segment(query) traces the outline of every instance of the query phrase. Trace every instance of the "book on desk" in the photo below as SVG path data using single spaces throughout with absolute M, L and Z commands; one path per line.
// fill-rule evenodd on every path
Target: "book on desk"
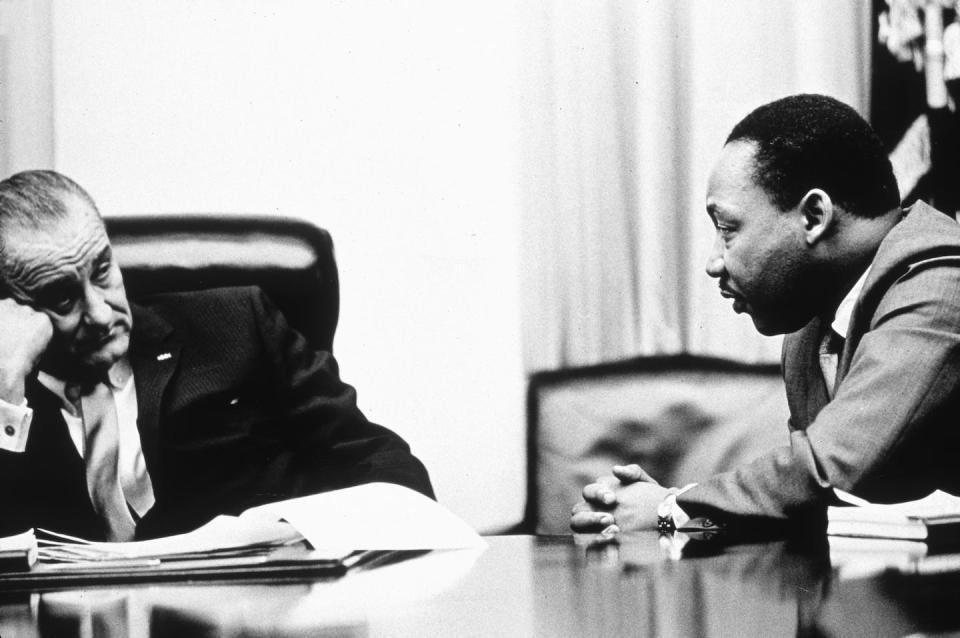
M 828 508 L 828 523 L 827 532 L 829 536 L 920 541 L 937 548 L 960 548 L 960 498 L 941 491 L 937 491 L 919 500 L 889 504 L 867 504 L 847 506 L 832 506 Z
M 828 507 L 827 530 L 831 561 L 842 573 L 867 575 L 884 570 L 894 570 L 904 573 L 919 574 L 951 571 L 960 572 L 960 498 L 942 491 L 936 491 L 921 499 L 902 503 L 884 504 L 865 503 L 854 505 Z
M 186 580 L 237 579 L 248 580 L 337 577 L 349 569 L 385 552 L 478 548 L 486 545 L 473 529 L 436 502 L 407 488 L 387 483 L 375 483 L 276 502 L 249 509 L 238 516 L 218 516 L 200 528 L 181 535 L 124 543 L 94 542 L 40 529 L 0 540 L 0 560 L 7 556 L 0 577 L 0 590 L 80 587 L 89 585 Z

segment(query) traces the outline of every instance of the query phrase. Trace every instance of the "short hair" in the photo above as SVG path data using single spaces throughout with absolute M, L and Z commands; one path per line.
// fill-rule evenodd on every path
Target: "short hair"
M 64 219 L 68 213 L 67 204 L 70 196 L 77 196 L 89 206 L 99 218 L 99 212 L 92 198 L 81 186 L 66 176 L 51 170 L 30 170 L 18 173 L 0 181 L 0 266 L 5 272 L 8 262 L 5 241 L 6 229 L 15 224 L 28 228 L 38 229 L 51 222 Z
M 67 215 L 67 198 L 72 195 L 80 198 L 100 215 L 95 204 L 89 194 L 76 182 L 57 172 L 50 170 L 31 170 L 18 173 L 0 181 L 0 230 L 12 221 L 35 227 L 51 220 L 62 219 Z
M 774 204 L 784 211 L 796 206 L 804 195 L 812 188 L 821 188 L 836 203 L 852 214 L 863 217 L 876 217 L 900 206 L 900 195 L 891 164 L 880 139 L 867 122 L 852 107 L 825 95 L 801 94 L 780 99 L 755 109 L 734 127 L 725 142 L 752 141 L 757 145 L 753 178 L 757 184 L 767 192 Z

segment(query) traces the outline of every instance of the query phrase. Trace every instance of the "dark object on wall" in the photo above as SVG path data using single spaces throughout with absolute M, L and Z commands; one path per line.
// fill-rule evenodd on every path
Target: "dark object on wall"
M 929 130 L 928 150 L 930 167 L 905 193 L 903 184 L 900 195 L 904 204 L 908 206 L 920 198 L 946 213 L 955 216 L 960 210 L 960 112 L 946 108 L 932 108 L 928 105 L 924 72 L 917 69 L 913 61 L 899 61 L 877 37 L 880 15 L 888 9 L 886 0 L 873 0 L 870 118 L 871 124 L 881 138 L 888 153 L 892 153 L 905 138 L 918 118 L 925 114 Z M 947 80 L 946 85 L 954 104 L 960 104 L 960 83 L 956 80 Z M 949 24 L 957 17 L 953 10 L 944 10 L 944 21 Z
M 286 316 L 290 324 L 303 334 L 316 349 L 331 351 L 339 314 L 339 282 L 331 237 L 328 232 L 306 221 L 276 216 L 201 214 L 165 214 L 105 217 L 107 230 L 123 273 L 128 296 L 134 300 L 156 293 L 195 290 L 226 286 L 256 285 L 262 288 Z

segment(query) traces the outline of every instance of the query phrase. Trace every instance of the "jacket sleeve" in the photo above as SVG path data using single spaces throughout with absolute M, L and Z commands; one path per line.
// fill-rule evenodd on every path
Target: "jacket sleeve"
M 958 481 L 954 460 L 960 443 L 954 424 L 960 397 L 960 257 L 948 256 L 915 264 L 893 282 L 876 301 L 866 301 L 876 306 L 858 343 L 847 344 L 854 349 L 846 374 L 841 380 L 834 399 L 823 408 L 806 430 L 792 430 L 789 447 L 778 448 L 735 470 L 711 477 L 677 499 L 687 513 L 784 519 L 822 510 L 837 488 L 874 500 L 907 500 Z
M 308 493 L 379 481 L 401 484 L 435 499 L 427 471 L 402 438 L 386 428 L 368 421 L 357 407 L 355 389 L 340 380 L 338 365 L 331 353 L 313 350 L 298 332 L 290 328 L 282 314 L 259 289 L 251 298 L 263 345 L 274 365 L 277 395 L 284 413 L 289 444 L 294 446 L 302 461 L 299 491 Z

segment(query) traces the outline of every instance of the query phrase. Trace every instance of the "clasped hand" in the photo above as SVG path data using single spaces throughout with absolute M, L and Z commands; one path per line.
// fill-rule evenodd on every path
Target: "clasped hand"
M 657 507 L 667 495 L 668 489 L 660 485 L 637 464 L 612 467 L 612 475 L 600 477 L 582 489 L 583 500 L 573 506 L 570 524 L 572 530 L 577 533 L 609 533 L 655 529 L 657 525 Z

